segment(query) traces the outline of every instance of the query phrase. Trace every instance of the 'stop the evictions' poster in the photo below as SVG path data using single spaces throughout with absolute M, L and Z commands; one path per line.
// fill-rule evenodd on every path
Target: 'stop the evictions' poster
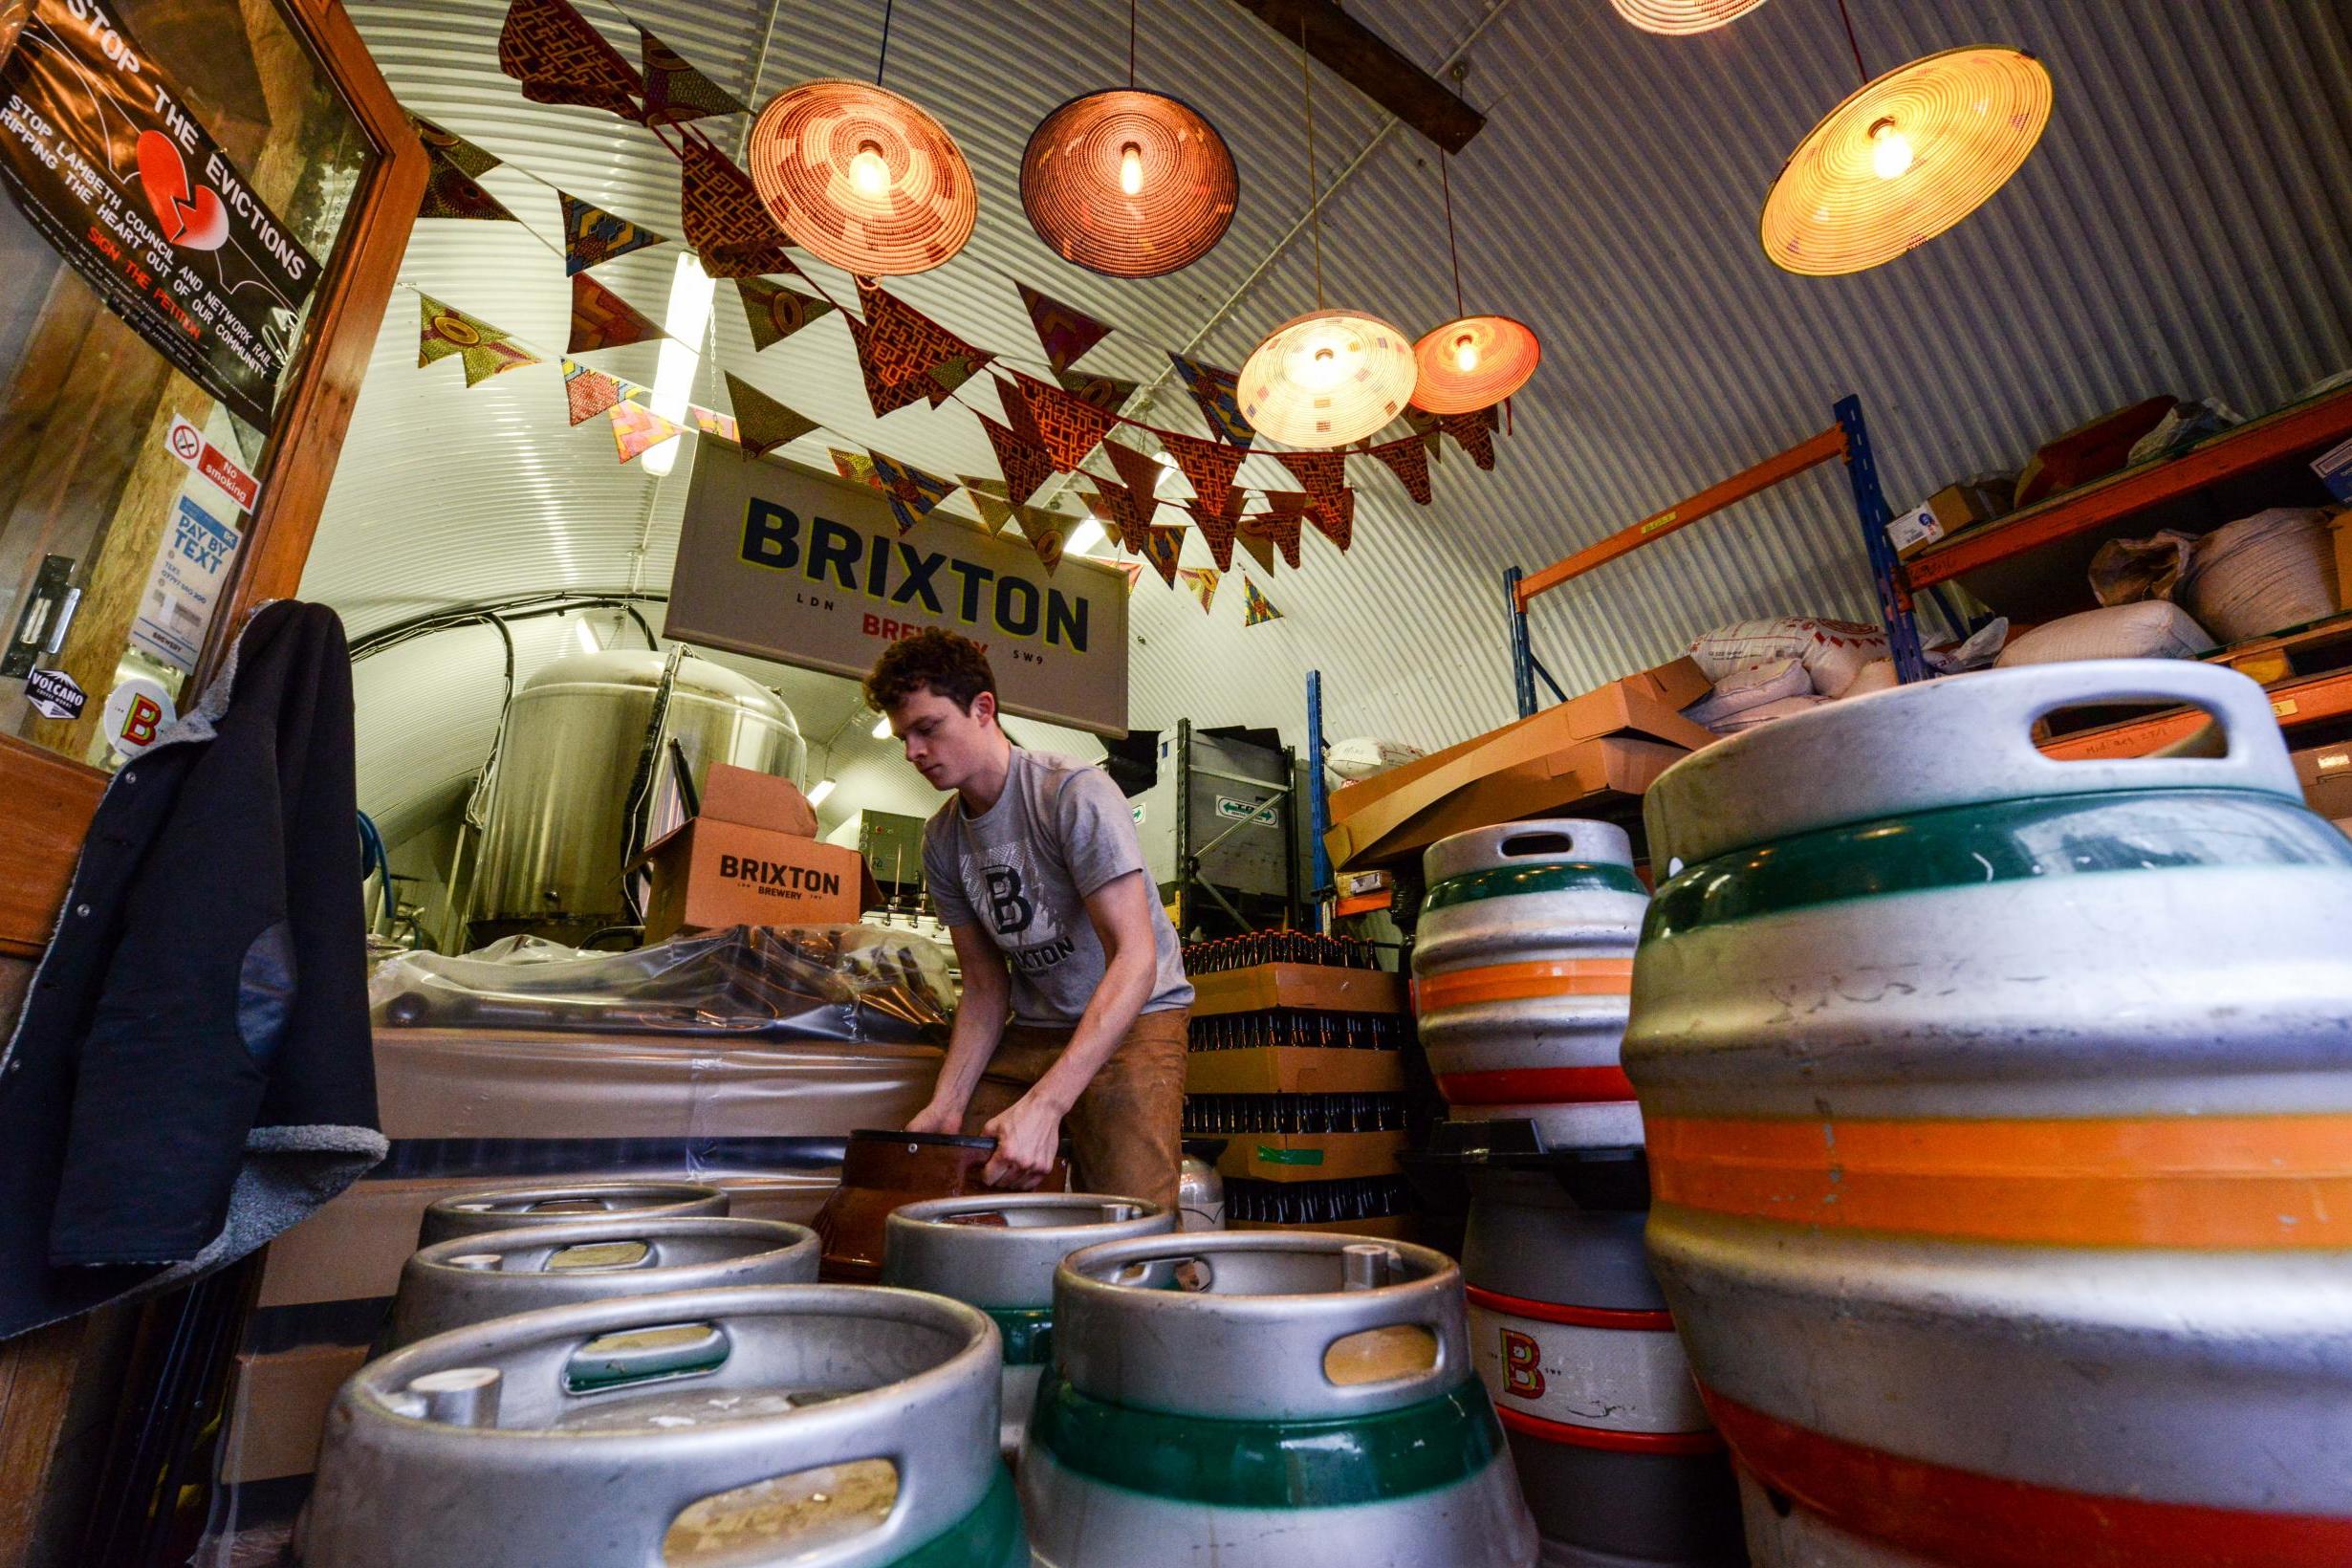
M 267 429 L 279 378 L 293 351 L 304 303 L 316 283 L 319 265 L 250 186 L 246 176 L 177 97 L 163 71 L 100 0 L 33 0 L 31 16 L 0 73 L 0 179 L 30 221 L 118 314 L 179 368 L 253 426 Z

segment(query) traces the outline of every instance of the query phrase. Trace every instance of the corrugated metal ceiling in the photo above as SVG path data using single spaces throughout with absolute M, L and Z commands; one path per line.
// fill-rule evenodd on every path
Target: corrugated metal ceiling
M 1778 0 L 1715 34 L 1665 40 L 1625 28 L 1601 0 L 1367 0 L 1352 10 L 1430 68 L 1460 56 L 1465 93 L 1491 120 L 1453 171 L 1470 303 L 1529 319 L 1548 349 L 1491 475 L 1449 449 L 1426 511 L 1372 471 L 1347 556 L 1311 538 L 1305 570 L 1263 583 L 1287 619 L 1244 632 L 1236 583 L 1209 615 L 1147 579 L 1134 600 L 1133 723 L 1270 723 L 1300 734 L 1303 671 L 1323 668 L 1334 733 L 1378 732 L 1437 746 L 1509 716 L 1499 573 L 1543 564 L 1823 425 L 1838 395 L 1862 394 L 1897 503 L 1963 474 L 2016 466 L 2041 439 L 2110 405 L 2166 389 L 2258 412 L 2352 359 L 2352 24 L 2333 0 L 2152 7 L 2118 0 L 1857 0 L 1855 17 L 1872 69 L 1964 41 L 2014 42 L 2040 54 L 2058 79 L 2057 116 L 2035 161 L 1975 218 L 1897 264 L 1846 280 L 1796 279 L 1771 268 L 1753 240 L 1757 207 L 1783 156 L 1853 79 L 1832 0 Z M 1225 131 L 1243 171 L 1242 209 L 1217 250 L 1174 278 L 1115 283 L 1060 263 L 1031 233 L 1017 205 L 1017 158 L 1034 122 L 1062 98 L 1118 77 L 1127 17 L 1117 5 L 909 0 L 896 8 L 888 76 L 959 136 L 983 190 L 974 242 L 948 267 L 893 287 L 977 342 L 1034 359 L 1016 277 L 1122 327 L 1084 365 L 1150 379 L 1169 345 L 1237 365 L 1262 332 L 1314 302 L 1308 249 L 1282 245 L 1302 207 L 1296 55 L 1230 0 L 1159 0 L 1143 8 L 1143 82 L 1184 95 Z M 304 587 L 361 630 L 444 603 L 550 590 L 664 586 L 686 466 L 665 482 L 616 464 L 602 422 L 567 429 L 555 369 L 527 368 L 464 392 L 453 365 L 413 368 L 414 298 L 401 297 L 379 345 Z M 1870 614 L 1867 580 L 1841 474 L 1821 471 L 1568 587 L 1537 610 L 1540 649 L 1572 690 L 1667 656 L 1699 629 L 1748 613 Z M 355 5 L 351 11 L 403 102 L 567 190 L 674 233 L 676 166 L 643 133 L 589 111 L 527 103 L 494 64 L 500 0 Z M 1329 199 L 1323 232 L 1324 294 L 1422 330 L 1452 314 L 1430 149 L 1318 70 L 1318 132 L 1323 178 L 1358 163 Z M 871 75 L 882 6 L 780 3 L 773 19 L 756 0 L 631 0 L 630 14 L 754 101 L 808 75 Z M 824 320 L 758 357 L 723 289 L 715 361 L 879 448 L 944 472 L 994 471 L 977 425 L 954 407 L 871 419 L 840 321 Z M 500 669 L 481 639 L 450 636 L 363 681 L 363 728 L 440 704 L 452 717 L 379 748 L 366 789 L 380 806 L 422 797 L 478 762 Z M 562 339 L 568 294 L 559 261 L 509 225 L 420 224 L 403 277 L 551 349 Z M 658 316 L 674 252 L 663 248 L 599 269 L 599 276 Z M 553 193 L 504 169 L 485 182 L 544 235 L 559 233 Z M 1168 390 L 1144 418 L 1197 430 L 1188 399 Z M 649 381 L 651 347 L 600 355 L 606 368 Z M 583 8 L 627 52 L 635 41 L 606 0 Z M 1244 474 L 1289 484 L 1260 458 Z

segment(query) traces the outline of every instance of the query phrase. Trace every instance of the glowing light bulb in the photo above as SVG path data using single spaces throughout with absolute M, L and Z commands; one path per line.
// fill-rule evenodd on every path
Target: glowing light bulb
M 1120 184 L 1122 193 L 1131 196 L 1139 194 L 1143 187 L 1143 174 L 1141 149 L 1139 144 L 1131 142 L 1124 145 L 1121 150 Z
M 1326 390 L 1336 385 L 1341 378 L 1342 371 L 1336 349 L 1329 344 L 1315 347 L 1298 368 L 1297 378 L 1300 384 L 1314 391 Z
M 887 193 L 890 182 L 889 168 L 880 147 L 869 141 L 861 145 L 849 163 L 848 175 L 853 188 L 867 198 L 879 198 Z
M 1874 124 L 1869 133 L 1872 142 L 1872 163 L 1875 175 L 1884 180 L 1894 180 L 1911 168 L 1914 159 L 1914 149 L 1908 139 L 1896 130 L 1892 119 L 1885 119 Z
M 1479 360 L 1479 354 L 1472 336 L 1465 334 L 1457 338 L 1454 347 L 1454 361 L 1457 371 L 1469 373 L 1475 369 Z

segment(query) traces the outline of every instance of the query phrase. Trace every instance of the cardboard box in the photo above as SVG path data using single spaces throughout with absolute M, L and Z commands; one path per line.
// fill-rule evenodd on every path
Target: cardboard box
M 1405 1149 L 1408 1135 L 1402 1131 L 1320 1134 L 1233 1134 L 1216 1164 L 1218 1172 L 1228 1178 L 1296 1182 L 1330 1181 L 1397 1174 L 1399 1155 Z
M 1262 1047 L 1188 1053 L 1185 1086 L 1187 1093 L 1224 1095 L 1403 1093 L 1406 1086 L 1402 1052 L 1306 1047 Z
M 882 900 L 869 869 L 857 850 L 817 842 L 815 814 L 798 789 L 786 779 L 723 764 L 712 764 L 703 791 L 699 815 L 648 846 L 638 862 L 653 868 L 645 928 L 647 942 L 658 942 L 673 934 L 737 925 L 773 926 L 851 924 Z
M 1335 1012 L 1400 1013 L 1404 1011 L 1404 987 L 1399 976 L 1390 972 L 1289 963 L 1279 963 L 1192 976 L 1195 992 L 1192 1016 L 1248 1013 L 1281 1007 Z
M 2352 610 L 2352 510 L 2335 512 L 2328 519 L 2337 577 L 2339 608 Z
M 1522 818 L 1562 815 L 1638 818 L 1640 796 L 1666 769 L 1689 753 L 1684 747 L 1630 736 L 1615 736 L 1570 745 L 1470 780 L 1377 836 L 1359 823 L 1339 824 L 1326 836 L 1326 847 L 1334 864 L 1411 864 L 1431 842 L 1455 833 Z
M 2311 468 L 2339 501 L 2352 503 L 2352 440 L 2347 440 L 2312 461 Z
M 1375 893 L 1390 891 L 1394 886 L 1393 873 L 1383 870 L 1343 873 L 1337 878 L 1337 891 L 1341 898 L 1357 898 Z
M 1688 655 L 1625 678 L 1621 684 L 1678 712 L 1710 694 L 1713 684 L 1696 660 Z
M 2004 515 L 2008 509 L 2002 490 L 2009 481 L 1969 481 L 1945 487 L 1910 512 L 1898 515 L 1887 526 L 1887 535 L 1901 559 L 1909 559 L 1945 538 L 1971 526 Z
M 2339 745 L 2298 751 L 2291 755 L 2307 803 L 2316 814 L 2333 819 L 2352 817 L 2352 745 Z

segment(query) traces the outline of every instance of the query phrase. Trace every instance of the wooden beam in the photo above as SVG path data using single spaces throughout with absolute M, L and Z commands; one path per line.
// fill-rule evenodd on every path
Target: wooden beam
M 1235 4 L 1259 18 L 1294 47 L 1300 43 L 1303 27 L 1307 53 L 1373 101 L 1449 153 L 1459 153 L 1485 126 L 1483 115 L 1331 0 L 1234 0 Z

